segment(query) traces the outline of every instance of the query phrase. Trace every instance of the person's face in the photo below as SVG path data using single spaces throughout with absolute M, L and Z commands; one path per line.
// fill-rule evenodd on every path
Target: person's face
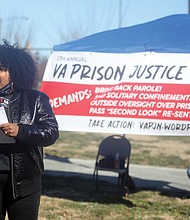
M 2 70 L 0 67 L 0 90 L 2 88 L 10 82 L 10 75 L 8 70 Z

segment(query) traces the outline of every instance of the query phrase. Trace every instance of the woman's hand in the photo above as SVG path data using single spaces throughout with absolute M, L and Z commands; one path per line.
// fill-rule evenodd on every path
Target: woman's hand
M 5 124 L 0 124 L 0 129 L 8 136 L 12 137 L 16 137 L 17 135 L 19 130 L 19 126 L 15 123 L 3 123 Z

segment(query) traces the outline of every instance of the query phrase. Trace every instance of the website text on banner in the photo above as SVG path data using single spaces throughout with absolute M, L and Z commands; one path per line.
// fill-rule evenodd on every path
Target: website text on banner
M 80 52 L 53 52 L 48 61 L 43 80 L 41 90 L 45 92 L 49 95 L 51 104 L 53 108 L 60 126 L 60 130 L 74 131 L 116 133 L 130 134 L 169 135 L 190 136 L 190 68 L 189 64 L 190 54 L 155 53 L 151 52 L 145 53 L 121 54 Z

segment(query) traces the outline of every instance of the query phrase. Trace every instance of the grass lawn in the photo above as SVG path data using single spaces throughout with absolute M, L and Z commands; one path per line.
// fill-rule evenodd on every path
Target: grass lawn
M 98 220 L 102 219 L 111 220 L 115 219 L 118 220 L 131 220 L 135 219 L 140 220 L 140 219 L 159 220 L 163 219 L 174 220 L 181 220 L 190 219 L 190 195 L 185 192 L 176 193 L 172 192 L 163 192 L 147 190 L 143 189 L 130 193 L 128 197 L 123 197 L 116 189 L 115 185 L 105 182 L 101 182 L 101 185 L 105 185 L 105 191 L 101 191 L 98 193 L 94 190 L 94 186 L 92 182 L 86 179 L 75 177 L 60 177 L 44 176 L 43 181 L 43 193 L 41 203 L 39 220 L 72 220 L 76 219 L 87 220 Z
M 76 177 L 56 177 L 43 175 L 43 190 L 40 208 L 39 220 L 87 220 L 129 220 L 138 219 L 163 220 L 183 220 L 190 219 L 190 192 L 181 191 L 179 192 L 172 192 L 156 191 L 152 189 L 139 189 L 130 193 L 128 197 L 124 197 L 111 183 L 101 182 L 102 185 L 105 186 L 105 191 L 96 192 L 92 180 Z M 178 168 L 187 168 L 190 164 L 190 152 L 189 147 L 190 137 L 136 136 L 132 135 L 128 137 L 132 146 L 131 163 L 149 165 L 164 166 Z M 99 142 L 108 134 L 64 132 L 60 132 L 60 137 L 56 144 L 45 149 L 46 154 L 63 158 L 67 157 L 89 159 L 95 159 Z

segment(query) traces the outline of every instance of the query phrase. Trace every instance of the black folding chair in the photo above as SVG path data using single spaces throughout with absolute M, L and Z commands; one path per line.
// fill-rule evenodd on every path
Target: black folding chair
M 100 143 L 96 158 L 95 166 L 94 170 L 93 177 L 96 181 L 96 189 L 98 192 L 99 186 L 99 171 L 104 171 L 117 172 L 118 174 L 118 182 L 117 180 L 118 185 L 122 190 L 126 191 L 126 182 L 129 175 L 129 165 L 131 150 L 131 145 L 128 139 L 123 135 L 111 135 L 102 140 L 102 142 Z

